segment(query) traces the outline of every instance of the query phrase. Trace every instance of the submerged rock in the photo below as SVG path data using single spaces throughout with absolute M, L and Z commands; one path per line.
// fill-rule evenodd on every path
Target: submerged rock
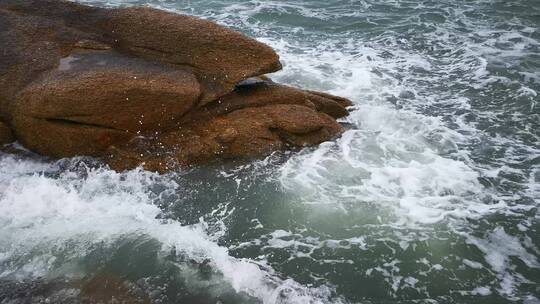
M 0 144 L 16 139 L 33 151 L 53 157 L 88 155 L 105 158 L 116 169 L 127 169 L 143 164 L 150 170 L 165 171 L 179 165 L 199 164 L 217 159 L 249 158 L 263 156 L 277 150 L 318 144 L 339 135 L 344 129 L 334 119 L 347 115 L 346 107 L 352 104 L 346 99 L 322 93 L 298 89 L 274 83 L 264 75 L 281 69 L 278 55 L 269 47 L 248 37 L 208 21 L 149 8 L 102 9 L 58 0 L 0 0 L 0 88 L 0 121 Z
M 81 303 L 119 303 L 142 304 L 147 304 L 152 303 L 151 299 L 137 286 L 112 273 L 101 272 L 97 274 L 82 284 L 81 283 L 78 299 Z

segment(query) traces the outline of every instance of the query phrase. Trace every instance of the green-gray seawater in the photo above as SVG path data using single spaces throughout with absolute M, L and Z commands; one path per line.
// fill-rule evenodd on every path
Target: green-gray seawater
M 118 279 L 142 297 L 158 303 L 540 303 L 540 41 L 540 0 L 470 0 L 421 1 L 331 0 L 323 1 L 155 0 L 151 1 L 91 0 L 78 2 L 107 7 L 145 5 L 202 17 L 239 30 L 277 49 L 285 68 L 271 77 L 278 82 L 330 92 L 355 101 L 350 116 L 342 121 L 350 128 L 340 139 L 298 152 L 275 154 L 261 161 L 215 165 L 161 176 L 140 170 L 116 173 L 87 158 L 68 159 L 53 162 L 34 156 L 0 155 L 0 303 L 76 303 L 90 280 L 106 277 Z

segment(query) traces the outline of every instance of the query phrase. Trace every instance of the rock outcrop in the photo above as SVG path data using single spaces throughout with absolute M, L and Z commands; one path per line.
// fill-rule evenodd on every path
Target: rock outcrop
M 335 119 L 347 115 L 348 100 L 323 93 L 298 89 L 275 83 L 263 75 L 281 69 L 278 56 L 270 47 L 238 33 L 208 21 L 149 8 L 104 9 L 58 0 L 0 0 L 0 115 L 0 144 L 16 139 L 33 151 L 56 158 L 83 155 L 101 157 L 118 169 L 128 169 L 142 164 L 150 170 L 163 171 L 182 165 L 198 164 L 218 159 L 253 158 L 291 147 L 314 145 L 338 136 L 344 130 Z
M 4 122 L 0 121 L 0 145 L 8 144 L 14 141 L 16 139 L 15 138 L 10 127 L 6 124 Z

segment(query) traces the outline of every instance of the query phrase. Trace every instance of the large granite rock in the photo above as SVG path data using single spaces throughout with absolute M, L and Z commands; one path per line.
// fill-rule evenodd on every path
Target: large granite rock
M 208 21 L 148 8 L 103 9 L 57 0 L 0 0 L 0 122 L 0 144 L 16 139 L 33 151 L 53 157 L 88 155 L 105 158 L 116 169 L 127 169 L 143 164 L 149 169 L 163 171 L 181 165 L 199 164 L 217 159 L 249 158 L 263 156 L 277 150 L 316 144 L 336 137 L 344 130 L 334 119 L 348 115 L 345 108 L 352 103 L 346 99 L 318 92 L 306 91 L 274 83 L 263 75 L 281 69 L 277 54 L 269 47 L 243 35 Z

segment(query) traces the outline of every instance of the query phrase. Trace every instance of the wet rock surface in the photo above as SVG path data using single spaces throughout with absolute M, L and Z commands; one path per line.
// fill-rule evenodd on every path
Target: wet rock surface
M 103 9 L 55 0 L 26 1 L 20 0 L 0 0 L 0 88 L 0 144 L 16 140 L 35 152 L 56 158 L 87 154 L 105 159 L 116 169 L 129 169 L 143 164 L 147 169 L 163 172 L 180 165 L 187 166 L 216 160 L 261 157 L 274 151 L 318 144 L 337 136 L 344 130 L 335 120 L 347 115 L 348 100 L 320 92 L 307 91 L 274 83 L 264 75 L 281 69 L 278 56 L 271 48 L 253 39 L 208 21 L 148 8 Z
M 7 144 L 13 142 L 15 139 L 11 129 L 7 124 L 1 121 L 0 122 L 0 145 Z
M 133 283 L 114 274 L 99 273 L 91 277 L 82 279 L 71 279 L 67 278 L 47 279 L 40 278 L 29 280 L 8 280 L 4 279 L 0 280 L 0 303 L 25 304 L 39 304 L 44 303 L 67 304 L 92 304 L 103 303 L 148 304 L 153 302 L 148 296 L 140 287 Z

